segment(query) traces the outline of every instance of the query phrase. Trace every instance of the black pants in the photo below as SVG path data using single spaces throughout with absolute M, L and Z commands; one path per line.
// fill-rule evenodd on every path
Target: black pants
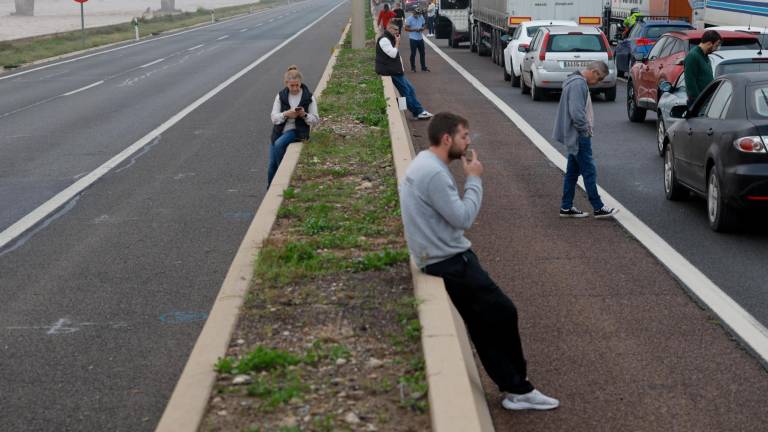
M 498 287 L 481 266 L 477 257 L 471 249 L 446 260 L 426 266 L 424 270 L 427 274 L 443 278 L 447 291 L 452 302 L 462 317 L 485 370 L 502 392 L 521 394 L 531 392 L 535 388 L 527 379 L 527 368 L 519 335 L 517 311 L 515 305 Z
M 410 43 L 410 61 L 411 69 L 415 71 L 416 69 L 416 62 L 415 64 L 416 53 L 418 50 L 421 66 L 421 70 L 423 71 L 427 69 L 425 62 L 425 46 L 423 40 L 419 40 L 409 39 Z

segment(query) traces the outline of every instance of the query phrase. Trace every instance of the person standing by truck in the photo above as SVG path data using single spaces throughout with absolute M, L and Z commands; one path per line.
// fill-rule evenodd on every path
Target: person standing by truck
M 708 55 L 719 49 L 722 39 L 718 32 L 713 30 L 708 30 L 703 33 L 700 43 L 689 51 L 684 60 L 684 76 L 686 88 L 688 107 L 690 108 L 693 103 L 703 90 L 714 78 L 710 60 Z
M 423 33 L 425 30 L 425 21 L 422 9 L 418 6 L 413 12 L 411 16 L 406 20 L 405 29 L 408 33 L 410 45 L 410 63 L 412 72 L 416 72 L 416 66 L 415 61 L 416 53 L 418 50 L 421 69 L 421 71 L 427 72 L 429 71 L 425 61 L 425 47 L 423 37 Z
M 427 8 L 427 16 L 428 36 L 433 37 L 435 33 L 435 26 L 437 18 L 437 8 L 434 0 L 431 0 Z

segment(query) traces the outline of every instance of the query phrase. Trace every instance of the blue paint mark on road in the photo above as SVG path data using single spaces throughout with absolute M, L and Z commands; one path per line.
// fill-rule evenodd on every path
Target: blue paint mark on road
M 161 323 L 170 324 L 180 324 L 192 322 L 204 321 L 208 318 L 208 313 L 204 312 L 184 311 L 186 312 L 178 311 L 167 313 L 160 316 Z

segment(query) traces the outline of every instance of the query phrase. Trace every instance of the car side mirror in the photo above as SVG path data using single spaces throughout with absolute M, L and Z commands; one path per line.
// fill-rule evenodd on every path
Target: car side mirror
M 674 118 L 682 119 L 687 118 L 687 114 L 688 107 L 685 105 L 677 105 L 672 108 L 670 114 L 671 117 Z
M 508 44 L 511 40 L 512 39 L 510 35 L 508 34 L 504 34 L 502 35 L 501 35 L 500 39 L 504 44 Z
M 648 59 L 648 57 L 643 53 L 634 53 L 633 56 L 634 60 L 638 62 L 647 63 Z
M 664 80 L 665 81 L 661 81 L 658 88 L 661 93 L 667 93 L 671 92 L 673 88 L 672 84 L 668 81 Z

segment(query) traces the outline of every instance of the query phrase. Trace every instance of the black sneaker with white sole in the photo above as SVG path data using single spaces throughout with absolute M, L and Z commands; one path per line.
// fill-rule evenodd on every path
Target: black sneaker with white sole
M 570 209 L 563 209 L 561 208 L 559 213 L 560 217 L 567 218 L 583 218 L 588 216 L 588 214 L 584 212 L 581 211 L 575 207 L 571 207 Z
M 619 210 L 615 208 L 611 208 L 603 206 L 605 207 L 602 208 L 594 211 L 594 217 L 597 218 L 609 218 L 614 216 Z

